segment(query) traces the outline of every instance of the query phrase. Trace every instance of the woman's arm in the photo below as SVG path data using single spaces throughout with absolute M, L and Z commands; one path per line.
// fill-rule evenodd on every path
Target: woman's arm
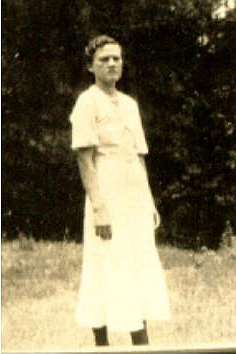
M 99 186 L 96 169 L 93 158 L 94 150 L 91 146 L 87 148 L 79 148 L 77 151 L 77 159 L 83 186 L 87 194 L 90 199 L 92 205 L 94 216 L 94 220 L 96 235 L 100 236 L 103 239 L 111 239 L 111 227 L 107 208 L 99 189 Z
M 139 155 L 140 161 L 145 171 L 147 178 L 147 179 L 149 186 L 150 192 L 152 199 L 153 210 L 154 220 L 154 227 L 157 228 L 160 224 L 160 216 L 156 208 L 155 203 L 152 192 L 151 191 L 147 170 L 145 160 L 143 155 Z

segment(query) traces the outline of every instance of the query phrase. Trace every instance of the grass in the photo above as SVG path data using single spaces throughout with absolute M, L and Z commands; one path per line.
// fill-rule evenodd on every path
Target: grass
M 82 246 L 73 242 L 37 242 L 23 238 L 12 242 L 3 242 L 2 247 L 2 351 L 77 351 L 93 346 L 93 338 L 90 330 L 78 327 L 75 320 L 75 305 L 81 270 Z M 235 278 L 236 249 L 226 247 L 216 252 L 205 250 L 201 254 L 160 245 L 159 251 L 166 276 L 169 292 L 173 318 L 170 323 L 148 323 L 150 340 L 151 344 L 157 348 L 182 346 L 223 345 L 236 344 L 236 290 L 234 282 Z M 110 344 L 118 346 L 131 345 L 129 333 L 110 333 Z

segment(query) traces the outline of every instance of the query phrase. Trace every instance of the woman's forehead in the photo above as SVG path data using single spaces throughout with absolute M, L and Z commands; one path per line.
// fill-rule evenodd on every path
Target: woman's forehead
M 122 52 L 121 48 L 119 44 L 111 43 L 113 44 L 106 44 L 102 47 L 97 49 L 95 53 L 96 58 L 97 57 L 110 56 L 121 56 Z

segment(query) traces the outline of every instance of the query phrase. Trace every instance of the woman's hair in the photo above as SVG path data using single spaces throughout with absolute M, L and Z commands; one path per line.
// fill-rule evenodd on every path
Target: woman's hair
M 88 64 L 91 64 L 93 60 L 94 54 L 98 48 L 101 48 L 107 44 L 115 44 L 120 45 L 118 41 L 111 37 L 107 35 L 98 35 L 89 41 L 89 42 L 85 49 L 85 53 L 86 59 Z

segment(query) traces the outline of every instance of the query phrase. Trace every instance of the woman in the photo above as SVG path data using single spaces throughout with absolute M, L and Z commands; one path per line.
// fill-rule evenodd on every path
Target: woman
M 94 76 L 96 82 L 80 95 L 69 118 L 72 124 L 72 147 L 77 153 L 78 163 L 82 181 L 86 194 L 84 230 L 84 247 L 82 275 L 77 308 L 77 319 L 79 324 L 93 329 L 96 345 L 108 345 L 107 331 L 130 331 L 133 344 L 148 344 L 146 320 L 170 320 L 170 314 L 165 283 L 159 258 L 155 247 L 154 230 L 159 224 L 159 216 L 154 204 L 147 179 L 144 156 L 148 151 L 137 104 L 132 98 L 116 89 L 116 84 L 121 77 L 123 64 L 122 49 L 119 43 L 111 37 L 103 35 L 92 39 L 85 50 L 88 60 L 88 69 Z

